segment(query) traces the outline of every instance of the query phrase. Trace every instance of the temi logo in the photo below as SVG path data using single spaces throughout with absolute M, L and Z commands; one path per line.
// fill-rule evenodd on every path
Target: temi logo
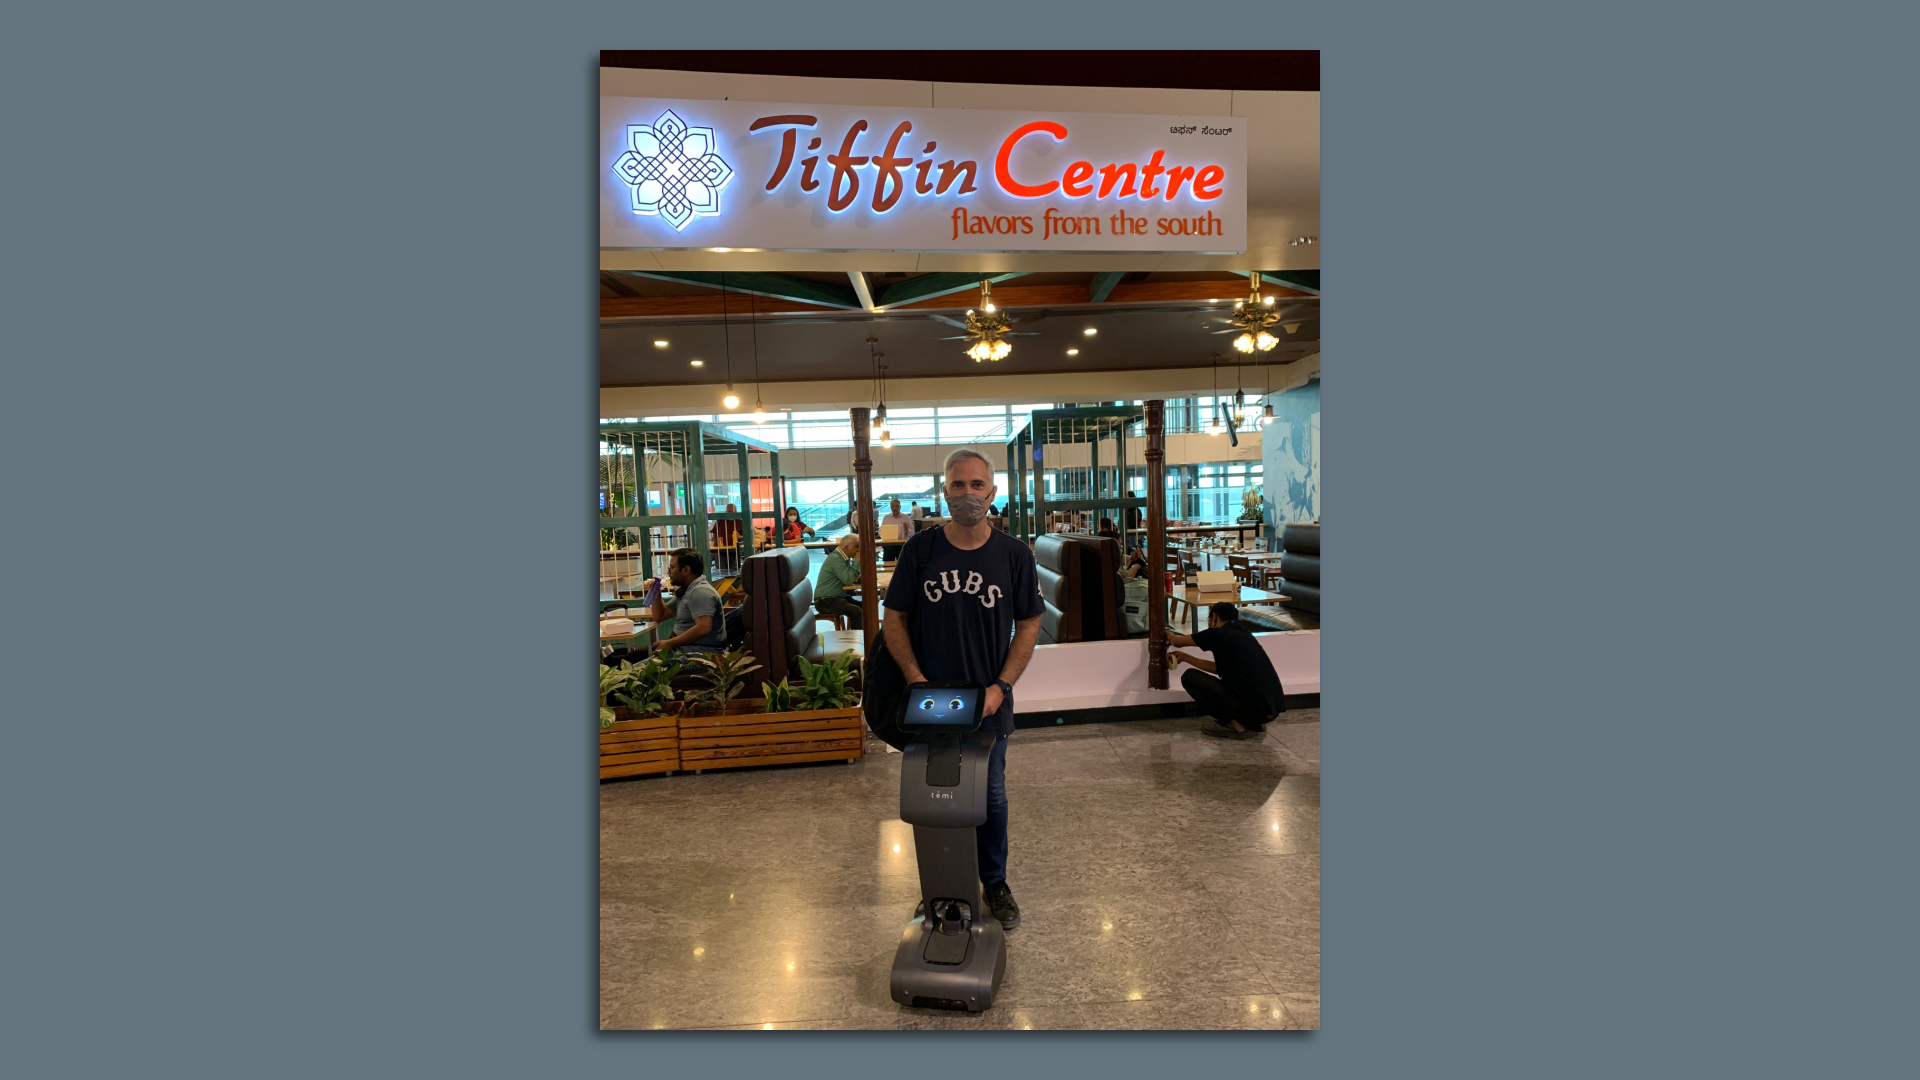
M 630 187 L 632 212 L 640 215 L 660 215 L 677 230 L 682 230 L 697 216 L 716 216 L 721 212 L 720 190 L 733 176 L 733 168 L 718 155 L 715 133 L 711 127 L 691 127 L 669 108 L 650 125 L 630 125 L 626 128 L 627 148 L 613 164 L 611 169 Z
M 930 797 L 936 799 L 953 799 L 953 791 L 931 791 Z

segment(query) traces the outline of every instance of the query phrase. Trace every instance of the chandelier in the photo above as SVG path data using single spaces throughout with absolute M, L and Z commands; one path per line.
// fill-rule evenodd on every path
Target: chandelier
M 981 285 L 981 311 L 969 309 L 966 313 L 965 336 L 972 341 L 966 353 L 977 362 L 1002 360 L 1011 353 L 1011 344 L 1005 339 L 1011 330 L 1011 324 L 1004 314 L 998 311 L 992 301 L 990 281 L 982 280 Z
M 1268 297 L 1263 300 L 1259 292 L 1260 278 L 1258 272 L 1250 274 L 1250 294 L 1246 300 L 1236 302 L 1236 309 L 1227 320 L 1242 332 L 1233 341 L 1234 348 L 1242 353 L 1267 352 L 1274 348 L 1279 340 L 1266 329 L 1278 322 L 1279 316 L 1273 309 L 1274 298 Z

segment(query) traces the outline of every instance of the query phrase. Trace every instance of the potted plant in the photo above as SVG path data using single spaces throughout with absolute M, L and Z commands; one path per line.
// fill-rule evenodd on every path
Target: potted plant
M 1263 520 L 1261 485 L 1252 485 L 1245 490 L 1242 501 L 1243 511 L 1238 520 L 1242 522 L 1251 522 Z
M 625 661 L 615 667 L 601 666 L 602 701 L 600 743 L 600 777 L 604 779 L 653 773 L 669 773 L 680 768 L 678 731 L 672 682 L 685 666 L 679 658 L 654 656 L 638 666 Z M 616 708 L 607 707 L 608 696 L 620 703 Z
M 761 667 L 744 647 L 728 652 L 697 654 L 692 657 L 695 676 L 705 684 L 701 689 L 687 692 L 685 698 L 688 708 L 684 711 L 690 715 L 709 708 L 716 714 L 728 713 L 746 685 L 745 675 Z
M 679 719 L 681 767 L 696 770 L 755 765 L 858 759 L 864 753 L 863 721 L 853 683 L 853 655 L 848 653 L 822 664 L 799 660 L 801 682 L 793 683 L 787 677 L 765 683 L 764 699 L 730 699 L 716 704 L 722 683 L 718 671 L 731 668 L 740 676 L 758 666 L 736 666 L 752 661 L 750 656 L 736 663 L 723 654 L 710 658 L 713 675 L 700 710 L 684 710 Z

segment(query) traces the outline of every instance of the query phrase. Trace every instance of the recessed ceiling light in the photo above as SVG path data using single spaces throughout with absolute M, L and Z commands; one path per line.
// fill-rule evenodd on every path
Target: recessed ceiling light
M 1065 355 L 1074 356 L 1079 354 L 1079 350 L 1076 348 L 1071 348 L 1067 350 Z
M 1083 333 L 1088 336 L 1092 336 L 1097 334 L 1097 328 L 1091 327 L 1083 329 Z
M 732 251 L 732 249 L 728 247 L 716 247 L 711 250 L 717 253 L 728 253 Z
M 661 348 L 663 349 L 669 347 L 670 342 L 668 340 L 661 339 L 653 341 L 653 343 L 656 348 Z
M 699 359 L 690 360 L 690 366 L 696 367 L 700 367 L 704 366 L 704 361 Z

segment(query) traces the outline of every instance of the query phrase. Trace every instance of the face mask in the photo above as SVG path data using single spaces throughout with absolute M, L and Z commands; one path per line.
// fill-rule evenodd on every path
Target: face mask
M 979 524 L 986 516 L 986 501 L 978 495 L 964 494 L 949 497 L 949 504 L 953 520 L 963 527 L 970 527 Z

